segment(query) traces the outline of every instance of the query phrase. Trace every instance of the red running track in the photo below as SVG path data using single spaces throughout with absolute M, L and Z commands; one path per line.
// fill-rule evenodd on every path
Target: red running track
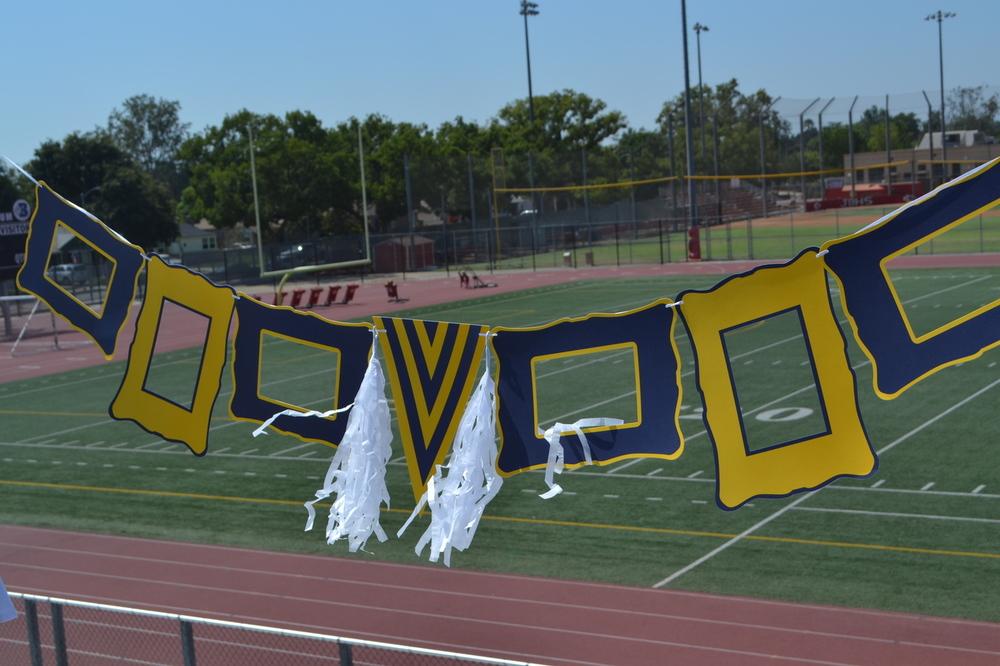
M 933 665 L 973 666 L 1000 663 L 1000 624 L 672 591 L 452 570 L 434 566 L 401 565 L 330 557 L 290 554 L 0 525 L 0 573 L 12 591 L 64 597 L 296 629 L 551 664 L 608 665 L 718 664 Z M 0 638 L 24 632 L 20 622 L 0 626 Z

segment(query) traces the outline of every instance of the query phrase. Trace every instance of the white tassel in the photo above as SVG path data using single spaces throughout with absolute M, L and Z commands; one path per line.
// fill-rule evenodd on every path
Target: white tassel
M 383 502 L 389 507 L 389 495 L 386 484 L 386 466 L 391 456 L 390 442 L 392 438 L 390 414 L 385 396 L 385 379 L 377 354 L 375 343 L 372 356 L 349 415 L 345 434 L 332 460 L 322 488 L 316 491 L 316 499 L 305 503 L 308 515 L 305 531 L 311 530 L 315 519 L 314 503 L 336 494 L 330 509 L 326 531 L 327 543 L 332 544 L 342 538 L 347 538 L 350 553 L 362 549 L 373 533 L 380 542 L 385 542 L 387 537 L 379 522 L 380 507 Z
M 443 553 L 445 566 L 450 566 L 451 549 L 465 550 L 470 546 L 486 507 L 501 489 L 503 479 L 496 473 L 495 465 L 497 453 L 494 402 L 494 383 L 487 362 L 487 367 L 462 416 L 447 466 L 438 466 L 425 491 L 409 518 L 396 535 L 401 536 L 410 524 L 427 504 L 431 508 L 431 523 L 417 543 L 415 551 L 419 556 L 430 541 L 430 561 L 436 562 Z

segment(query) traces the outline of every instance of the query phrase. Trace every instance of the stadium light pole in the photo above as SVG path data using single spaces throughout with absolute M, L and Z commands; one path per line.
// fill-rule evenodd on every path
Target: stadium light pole
M 535 121 L 532 83 L 528 21 L 528 16 L 538 16 L 538 3 L 527 0 L 521 0 L 519 14 L 524 18 L 524 29 L 527 72 L 528 91 L 529 95 L 529 117 L 533 130 Z
M 701 133 L 701 156 L 704 164 L 705 158 L 705 122 L 702 75 L 702 64 L 700 44 L 700 36 L 702 32 L 708 32 L 710 28 L 696 21 L 692 29 L 696 34 L 696 45 L 698 68 L 699 102 L 699 126 Z
M 525 42 L 528 89 L 529 98 L 530 142 L 534 141 L 536 129 L 531 70 L 530 47 L 528 24 L 528 16 L 538 16 L 538 3 L 527 0 L 521 0 L 519 14 L 523 17 Z M 529 185 L 531 189 L 532 225 L 533 242 L 538 222 L 537 216 L 538 206 L 536 202 L 536 197 L 534 177 L 533 156 L 533 146 L 529 148 L 528 165 Z
M 947 169 L 947 143 L 945 139 L 946 124 L 945 117 L 945 94 L 943 68 L 943 33 L 942 24 L 945 19 L 956 17 L 957 13 L 938 10 L 938 11 L 926 16 L 924 21 L 936 21 L 938 25 L 939 49 L 939 72 L 940 94 L 940 124 L 942 136 L 942 161 L 944 162 L 943 169 Z M 947 172 L 945 172 L 944 180 L 947 180 Z
M 695 173 L 694 164 L 693 146 L 691 132 L 690 83 L 686 10 L 686 0 L 681 0 L 682 45 L 683 49 L 684 77 L 684 108 L 687 175 L 687 184 L 689 215 L 689 227 L 696 227 L 698 218 L 696 201 L 695 182 L 692 177 Z

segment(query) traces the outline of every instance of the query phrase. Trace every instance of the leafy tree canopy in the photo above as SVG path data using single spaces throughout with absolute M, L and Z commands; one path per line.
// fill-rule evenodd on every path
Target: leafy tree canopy
M 172 241 L 177 236 L 177 227 L 169 194 L 165 186 L 143 170 L 137 163 L 117 146 L 106 132 L 72 133 L 62 141 L 46 141 L 35 152 L 34 158 L 26 167 L 37 178 L 44 180 L 56 191 L 68 198 L 79 202 L 86 194 L 86 208 L 131 241 L 144 247 L 153 248 Z

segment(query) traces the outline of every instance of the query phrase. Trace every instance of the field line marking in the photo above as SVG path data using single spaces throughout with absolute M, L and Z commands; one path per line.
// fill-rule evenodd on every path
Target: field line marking
M 984 275 L 950 287 L 945 288 L 919 296 L 908 299 L 903 301 L 903 305 L 912 303 L 970 285 L 984 280 L 991 279 L 994 275 Z
M 797 507 L 795 511 L 805 511 L 827 513 L 837 513 L 878 517 L 891 517 L 963 522 L 970 522 L 990 524 L 1000 524 L 1000 519 L 930 514 L 923 514 L 899 512 L 887 512 L 866 510 L 819 507 Z
M 739 533 L 720 545 L 661 580 L 651 587 L 656 588 L 661 588 L 694 569 L 744 539 L 750 537 L 758 530 L 804 501 L 809 495 L 805 494 Z
M 264 498 L 217 495 L 145 489 L 122 488 L 10 480 L 0 479 L 0 486 L 5 486 L 87 492 L 150 496 L 225 502 L 248 503 L 301 507 L 301 501 Z M 518 517 L 512 516 L 484 515 L 485 520 L 509 523 L 631 532 L 680 536 L 689 536 L 719 539 L 731 539 L 739 536 L 730 533 L 641 526 Z M 936 549 L 826 540 L 751 535 L 745 538 L 754 541 L 789 543 L 793 544 L 907 553 L 1000 560 L 1000 553 Z M 410 515 L 411 509 L 389 508 L 383 512 Z
M 555 417 L 546 421 L 551 425 L 567 417 L 615 402 L 624 398 L 635 395 L 636 391 L 634 390 L 609 398 Z
M 105 420 L 97 421 L 57 431 L 23 439 L 20 443 L 32 443 L 33 441 L 43 437 L 57 436 L 93 427 L 122 422 L 109 417 Z M 329 372 L 329 370 L 322 370 L 286 378 L 275 380 L 262 384 L 261 387 L 275 385 L 295 381 Z M 227 422 L 210 428 L 212 430 L 242 422 L 238 420 L 225 417 L 218 417 Z M 216 396 L 216 400 L 231 393 L 231 382 L 229 387 L 221 389 Z M 161 438 L 156 441 L 163 441 Z M 214 421 L 217 417 L 212 417 Z
M 121 373 L 115 372 L 109 372 L 66 382 L 59 382 L 45 386 L 28 389 L 5 395 L 5 398 L 17 397 L 41 391 L 55 389 L 103 379 L 116 378 L 120 381 Z M 150 370 L 194 361 L 193 357 L 184 356 L 184 358 L 161 362 L 153 361 Z M 167 353 L 187 353 L 196 347 L 192 347 Z M 276 338 L 275 343 L 288 344 L 296 344 Z M 67 370 L 42 379 L 45 380 L 73 370 Z M 104 367 L 111 364 L 109 363 L 93 367 Z M 317 352 L 316 355 L 323 354 L 327 352 Z M 126 361 L 115 361 L 120 364 Z
M 818 491 L 809 491 L 748 528 L 726 542 L 653 585 L 654 588 L 661 588 L 694 569 L 745 538 L 749 537 L 755 532 L 794 508 L 816 493 Z M 1000 378 L 979 390 L 936 415 L 877 451 L 879 456 L 956 410 L 1000 383 Z
M 643 458 L 635 458 L 630 460 L 607 471 L 607 474 L 613 474 L 618 471 L 625 469 L 643 460 Z
M 314 442 L 307 442 L 270 454 L 269 453 L 269 457 L 283 455 L 290 452 L 316 443 Z
M 999 384 L 1000 384 L 1000 379 L 997 379 L 969 396 L 911 430 L 877 451 L 879 455 L 889 451 L 913 435 L 917 433 L 971 401 Z
M 14 410 L 0 409 L 0 415 L 21 415 L 44 416 L 81 417 L 93 417 L 106 416 L 106 412 L 81 412 L 59 411 L 27 410 L 20 409 Z M 8 396 L 2 396 L 5 398 Z

